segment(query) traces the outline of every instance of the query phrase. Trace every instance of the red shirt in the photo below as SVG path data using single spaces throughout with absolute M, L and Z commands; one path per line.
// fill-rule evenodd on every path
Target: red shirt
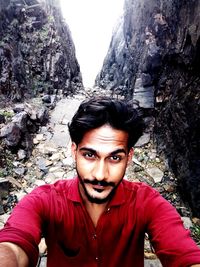
M 196 263 L 200 263 L 200 251 L 193 240 L 189 237 L 189 231 L 185 230 L 181 220 L 175 209 L 165 200 L 161 197 L 159 193 L 150 187 L 142 183 L 133 183 L 124 180 L 119 186 L 113 198 L 110 202 L 107 209 L 102 215 L 99 220 L 96 229 L 94 226 L 84 206 L 78 190 L 78 178 L 70 180 L 59 181 L 52 185 L 47 185 L 39 187 L 30 194 L 25 197 L 16 207 L 4 228 L 0 233 L 0 242 L 6 241 L 14 242 L 23 248 L 29 257 L 31 266 L 35 266 L 37 261 L 38 253 L 38 246 L 42 233 L 45 238 L 48 248 L 48 267 L 119 267 L 140 267 L 144 266 L 144 235 L 146 231 L 149 235 L 157 254 L 164 266 L 173 267 L 182 267 L 189 266 Z

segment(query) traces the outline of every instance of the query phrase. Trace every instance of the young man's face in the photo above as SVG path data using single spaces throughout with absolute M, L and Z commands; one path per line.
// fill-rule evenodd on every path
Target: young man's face
M 76 165 L 77 171 L 80 181 L 80 191 L 83 198 L 88 200 L 94 203 L 103 203 L 108 201 L 112 196 L 116 188 L 123 178 L 127 165 L 128 161 L 132 158 L 133 150 L 128 151 L 128 134 L 122 130 L 118 130 L 114 129 L 108 125 L 104 125 L 100 127 L 92 130 L 91 130 L 85 134 L 82 140 L 77 147 L 75 143 L 72 143 L 72 152 L 76 161 Z

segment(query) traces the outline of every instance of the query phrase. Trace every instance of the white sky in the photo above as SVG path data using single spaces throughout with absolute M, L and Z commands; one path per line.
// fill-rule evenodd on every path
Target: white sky
M 63 15 L 70 29 L 75 46 L 76 50 L 76 56 L 80 66 L 82 74 L 84 86 L 87 87 L 93 87 L 95 79 L 102 66 L 104 58 L 106 55 L 111 39 L 112 32 L 113 28 L 116 23 L 117 19 L 123 11 L 123 6 L 124 0 L 60 0 Z

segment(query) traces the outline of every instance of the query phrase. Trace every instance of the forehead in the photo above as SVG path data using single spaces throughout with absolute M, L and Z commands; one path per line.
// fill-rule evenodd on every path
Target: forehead
M 111 152 L 116 149 L 121 148 L 127 150 L 128 140 L 128 133 L 122 130 L 119 130 L 115 129 L 108 125 L 104 125 L 100 127 L 89 131 L 84 135 L 82 140 L 78 146 L 80 148 L 84 147 L 91 148 L 97 151 L 107 152 L 107 153 Z

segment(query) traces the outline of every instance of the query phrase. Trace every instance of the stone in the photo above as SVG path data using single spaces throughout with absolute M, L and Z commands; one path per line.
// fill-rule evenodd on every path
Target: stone
M 144 146 L 144 145 L 149 143 L 150 141 L 150 133 L 144 133 L 139 139 L 135 145 L 135 147 L 139 147 Z
M 37 114 L 37 118 L 42 125 L 46 124 L 47 123 L 49 119 L 49 115 L 48 111 L 46 107 L 42 107 L 38 110 Z
M 20 141 L 21 137 L 21 132 L 20 127 L 13 123 L 11 123 L 5 126 L 1 129 L 0 137 L 5 138 L 5 143 L 9 146 L 13 147 L 18 145 Z
M 188 217 L 181 217 L 181 218 L 183 222 L 183 224 L 186 229 L 190 229 L 193 225 L 191 219 Z
M 45 181 L 37 179 L 37 180 L 34 181 L 34 185 L 37 186 L 41 186 L 46 184 Z
M 27 128 L 27 124 L 28 116 L 26 112 L 25 111 L 21 111 L 23 112 L 18 113 L 12 118 L 12 122 L 18 126 L 22 132 L 25 132 Z
M 150 260 L 148 259 L 149 260 L 144 260 L 144 267 L 162 267 L 162 265 L 159 260 L 159 259 Z
M 146 173 L 151 177 L 152 177 L 155 183 L 160 183 L 162 180 L 164 174 L 159 168 L 155 167 L 150 167 L 152 168 L 146 168 Z
M 18 160 L 22 160 L 26 158 L 27 155 L 25 150 L 21 149 L 19 150 L 18 150 L 17 154 Z
M 47 103 L 51 103 L 51 96 L 50 95 L 46 95 L 42 97 L 42 100 L 43 102 L 49 104 Z
M 6 119 L 5 121 L 5 115 L 1 114 L 0 115 L 0 124 L 5 123 Z
M 142 82 L 142 86 L 146 87 L 147 86 L 151 86 L 153 82 L 152 79 L 151 75 L 148 73 L 142 73 L 141 78 Z
M 49 164 L 49 160 L 48 162 L 45 158 L 39 158 L 39 160 L 38 158 L 36 162 L 38 167 L 41 171 L 47 172 Z
M 64 171 L 54 171 L 54 173 L 52 174 L 54 174 L 56 179 L 62 179 L 64 177 L 65 173 Z
M 54 167 L 50 167 L 49 172 L 53 172 L 53 173 L 58 171 L 60 168 L 61 167 L 56 167 L 58 166 Z
M 44 139 L 44 135 L 42 134 L 37 134 L 35 137 L 37 141 L 42 141 Z
M 54 153 L 50 158 L 50 160 L 55 161 L 57 161 L 61 159 L 62 157 L 61 153 Z
M 10 215 L 8 214 L 3 214 L 1 215 L 0 216 L 0 231 L 4 226 L 5 224 Z
M 66 166 L 72 166 L 74 163 L 74 161 L 72 157 L 66 157 L 68 158 L 64 158 L 62 161 L 63 165 Z
M 17 167 L 19 168 L 14 168 L 14 172 L 18 175 L 21 176 L 25 174 L 26 169 L 23 167 Z
M 16 104 L 13 109 L 14 113 L 19 113 L 25 110 L 25 105 L 23 104 Z

